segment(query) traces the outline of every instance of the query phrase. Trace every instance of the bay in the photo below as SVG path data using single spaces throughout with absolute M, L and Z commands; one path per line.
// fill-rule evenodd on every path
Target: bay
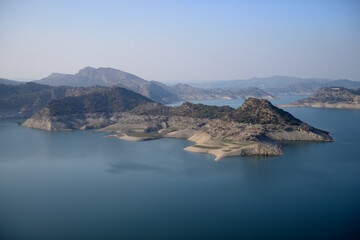
M 127 142 L 112 138 L 104 138 L 108 134 L 83 131 L 53 133 L 20 127 L 19 120 L 0 120 L 0 239 L 7 239 L 359 239 L 360 220 L 360 111 L 334 109 L 286 108 L 291 114 L 315 127 L 328 130 L 336 142 L 330 143 L 283 143 L 284 156 L 275 157 L 234 157 L 215 162 L 214 156 L 191 153 L 182 150 L 193 143 L 186 140 L 165 139 L 143 142 Z M 211 105 L 228 105 L 236 108 L 242 104 L 241 100 L 201 101 Z M 301 98 L 297 96 L 273 100 L 273 103 L 286 103 Z

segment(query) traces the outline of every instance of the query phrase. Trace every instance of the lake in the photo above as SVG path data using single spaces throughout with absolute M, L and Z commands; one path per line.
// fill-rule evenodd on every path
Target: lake
M 128 142 L 112 138 L 105 138 L 106 133 L 94 133 L 90 130 L 54 133 L 20 127 L 19 120 L 0 120 L 0 239 L 212 239 L 360 239 L 360 111 L 334 109 L 286 108 L 291 114 L 315 127 L 328 130 L 336 142 L 330 143 L 283 143 L 284 156 L 275 157 L 233 157 L 214 162 L 214 156 L 191 153 L 182 149 L 193 144 L 188 140 L 166 139 L 142 142 Z M 243 100 L 202 101 L 207 104 L 239 107 Z M 274 103 L 287 103 L 302 97 L 297 96 L 273 100 Z

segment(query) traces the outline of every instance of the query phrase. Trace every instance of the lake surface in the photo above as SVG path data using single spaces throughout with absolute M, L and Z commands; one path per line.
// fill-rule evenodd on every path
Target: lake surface
M 294 116 L 316 127 L 328 130 L 335 139 L 335 143 L 284 143 L 284 155 L 279 157 L 234 157 L 215 162 L 214 156 L 191 153 L 181 149 L 192 144 L 188 140 L 165 139 L 143 142 L 127 142 L 112 138 L 105 138 L 106 133 L 94 133 L 90 131 L 81 131 L 54 133 L 20 127 L 17 120 L 0 120 L 0 239 L 211 239 L 359 239 L 360 232 L 360 111 L 331 109 L 287 108 Z M 229 105 L 237 108 L 243 101 L 216 100 L 204 102 L 213 105 Z M 287 98 L 274 100 L 275 103 L 284 103 L 295 100 Z

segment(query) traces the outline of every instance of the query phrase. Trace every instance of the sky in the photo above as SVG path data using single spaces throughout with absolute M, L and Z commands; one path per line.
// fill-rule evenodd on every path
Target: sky
M 314 77 L 321 78 L 360 80 L 360 0 L 283 0 L 213 1 L 209 0 L 157 1 L 146 0 L 114 1 L 101 0 L 53 1 L 0 0 L 0 78 L 14 79 L 18 78 L 39 79 L 47 76 L 53 72 L 74 74 L 86 66 L 99 67 L 111 67 L 135 74 L 145 79 L 167 82 L 187 82 L 244 79 L 254 77 L 266 77 L 274 75 L 283 75 L 310 78 Z

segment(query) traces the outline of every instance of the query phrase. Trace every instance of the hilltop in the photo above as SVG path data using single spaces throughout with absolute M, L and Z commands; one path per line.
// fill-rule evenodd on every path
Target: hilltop
M 123 87 L 141 94 L 152 99 L 153 100 L 158 102 L 167 103 L 177 102 L 181 100 L 179 97 L 168 90 L 166 85 L 159 82 L 151 81 L 147 81 L 133 74 L 111 68 L 100 68 L 96 69 L 91 67 L 86 67 L 75 74 L 70 74 L 52 73 L 47 77 L 34 82 L 54 86 L 86 87 L 95 86 L 104 86 L 109 87 L 116 86 Z

